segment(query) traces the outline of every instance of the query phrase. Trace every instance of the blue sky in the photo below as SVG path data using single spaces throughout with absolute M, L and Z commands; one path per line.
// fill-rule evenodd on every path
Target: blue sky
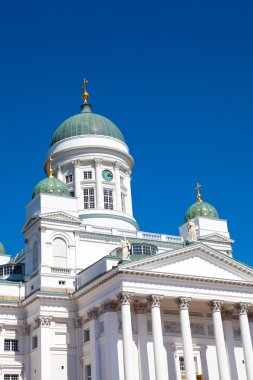
M 81 83 L 84 76 L 89 79 L 90 100 L 94 111 L 113 120 L 123 133 L 135 160 L 132 184 L 134 214 L 142 230 L 172 234 L 177 234 L 187 209 L 195 200 L 195 182 L 201 182 L 203 199 L 216 207 L 221 218 L 228 219 L 230 234 L 235 240 L 234 257 L 253 266 L 252 228 L 253 203 L 251 198 L 253 190 L 252 152 L 253 94 L 253 5 L 251 1 L 182 1 L 89 1 L 39 1 L 11 1 L 1 4 L 0 25 L 0 81 L 1 125 L 0 150 L 1 168 L 0 207 L 1 223 L 0 238 L 9 253 L 16 254 L 23 246 L 22 228 L 25 218 L 25 205 L 29 202 L 34 186 L 44 177 L 43 164 L 52 135 L 59 124 L 68 117 L 79 112 L 81 101 Z

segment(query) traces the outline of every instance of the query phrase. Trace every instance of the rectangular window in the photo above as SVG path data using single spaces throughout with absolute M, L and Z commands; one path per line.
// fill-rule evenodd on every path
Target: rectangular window
M 72 197 L 76 196 L 74 194 L 74 191 L 70 191 L 70 196 Z
M 17 352 L 18 350 L 18 340 L 14 339 L 5 339 L 4 342 L 4 351 L 13 351 Z
M 87 188 L 85 189 L 84 190 L 84 209 L 91 209 L 95 208 L 95 201 L 94 188 Z
M 125 196 L 122 192 L 121 194 L 121 208 L 124 213 L 125 210 Z
M 87 365 L 85 366 L 86 380 L 92 380 L 91 369 L 91 365 Z
M 19 376 L 16 374 L 4 374 L 4 380 L 18 380 Z
M 70 174 L 65 176 L 66 182 L 67 183 L 72 183 L 73 181 L 73 176 L 74 175 Z
M 37 336 L 33 336 L 32 339 L 32 349 L 34 349 L 38 347 L 38 337 Z
M 108 189 L 104 189 L 104 207 L 105 209 L 109 209 L 113 210 L 113 190 Z
M 87 329 L 85 330 L 84 331 L 84 342 L 86 342 L 90 341 L 90 331 L 91 330 Z
M 182 356 L 179 357 L 179 362 L 180 370 L 181 372 L 185 372 L 185 366 L 184 357 Z
M 92 171 L 84 171 L 83 175 L 84 173 L 84 180 L 91 179 L 92 179 Z

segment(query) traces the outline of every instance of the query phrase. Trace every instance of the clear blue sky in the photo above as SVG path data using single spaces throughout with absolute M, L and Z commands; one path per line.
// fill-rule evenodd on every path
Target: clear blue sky
M 59 124 L 68 117 L 79 112 L 81 101 L 81 83 L 84 76 L 89 79 L 90 100 L 94 111 L 112 119 L 122 131 L 135 161 L 132 183 L 134 214 L 142 230 L 172 234 L 177 234 L 188 206 L 195 201 L 195 182 L 201 182 L 203 199 L 213 204 L 217 209 L 221 218 L 228 219 L 231 236 L 235 239 L 234 257 L 253 266 L 253 204 L 252 200 L 253 186 L 252 134 L 253 112 L 253 4 L 251 0 L 193 1 L 89 1 L 19 1 L 2 2 L 0 18 L 0 84 L 1 124 L 0 147 L 1 168 L 0 209 L 1 221 L 0 238 L 9 253 L 16 254 L 23 246 L 23 238 L 20 231 L 24 223 L 25 205 L 29 202 L 34 186 L 44 177 L 43 163 L 52 135 Z

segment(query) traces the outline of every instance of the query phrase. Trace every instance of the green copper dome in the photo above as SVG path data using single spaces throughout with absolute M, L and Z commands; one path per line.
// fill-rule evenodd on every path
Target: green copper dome
M 5 250 L 4 246 L 0 241 L 0 255 L 4 255 L 5 254 Z
M 51 141 L 50 146 L 51 146 L 60 141 L 70 137 L 77 136 L 91 135 L 106 136 L 115 138 L 124 142 L 124 138 L 121 132 L 114 123 L 105 117 L 91 112 L 90 104 L 83 104 L 81 113 L 73 116 L 64 121 L 58 128 L 55 133 Z
M 196 217 L 197 216 L 201 216 L 209 218 L 218 219 L 219 217 L 217 212 L 215 208 L 210 204 L 206 202 L 201 201 L 201 202 L 198 201 L 189 207 L 185 216 L 185 222 L 186 222 L 190 219 L 192 219 Z
M 54 177 L 47 177 L 38 183 L 36 187 L 35 187 L 33 191 L 32 198 L 33 198 L 37 195 L 43 193 L 52 194 L 60 196 L 70 196 L 70 193 L 65 183 Z

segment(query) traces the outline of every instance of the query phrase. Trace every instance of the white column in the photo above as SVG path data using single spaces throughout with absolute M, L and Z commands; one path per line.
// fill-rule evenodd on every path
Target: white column
M 118 349 L 118 326 L 117 303 L 114 301 L 107 301 L 102 304 L 102 310 L 104 314 L 103 318 L 104 322 L 105 349 L 106 363 L 106 367 L 103 371 L 103 379 L 110 380 L 119 380 L 119 372 Z
M 236 309 L 239 313 L 239 317 L 241 334 L 245 362 L 245 366 L 248 380 L 252 380 L 253 378 L 253 357 L 252 344 L 249 326 L 248 317 L 247 315 L 248 311 L 248 307 L 249 305 L 245 303 L 239 303 L 235 305 Z
M 98 340 L 99 336 L 99 332 L 98 313 L 98 308 L 93 308 L 86 314 L 88 314 L 88 318 L 90 321 L 90 342 L 91 364 L 91 368 L 92 378 L 99 380 L 101 379 L 100 364 L 100 353 Z
M 251 313 L 248 313 L 249 326 L 251 335 L 251 340 L 253 343 L 253 313 L 249 312 Z
M 209 304 L 211 308 L 212 312 L 214 332 L 216 344 L 216 349 L 218 365 L 220 380 L 229 380 L 230 378 L 229 373 L 229 369 L 227 356 L 225 343 L 223 329 L 221 314 L 221 310 L 223 302 L 224 301 L 216 300 L 212 300 Z
M 50 341 L 51 343 L 50 334 L 51 317 L 42 316 L 38 316 L 35 321 L 36 324 L 38 328 L 37 330 L 38 332 L 38 351 L 39 355 L 38 360 L 38 378 L 41 379 L 49 379 L 51 378 L 50 373 Z
M 147 348 L 147 337 L 148 333 L 147 324 L 147 316 L 146 318 L 147 304 L 145 303 L 140 303 L 135 305 L 135 311 L 137 315 L 138 340 L 138 347 L 139 369 L 139 379 L 142 380 L 148 380 L 150 379 L 149 374 L 148 355 Z
M 154 357 L 155 366 L 156 380 L 168 380 L 167 359 L 165 354 L 165 350 L 163 342 L 163 336 L 161 320 L 160 307 L 160 300 L 161 296 L 156 294 L 148 296 L 148 301 L 150 302 L 151 308 L 152 329 L 153 335 Z
M 131 185 L 131 173 L 128 169 L 126 172 L 125 181 L 125 186 L 127 190 L 126 199 L 126 205 L 125 203 L 126 213 L 133 215 L 132 206 Z
M 80 179 L 80 164 L 79 160 L 76 160 L 71 163 L 73 163 L 74 171 L 74 194 L 76 198 L 78 198 L 79 209 L 80 208 L 84 209 L 83 208 L 83 198 L 80 193 L 81 192 Z
M 189 313 L 188 309 L 189 307 L 190 298 L 184 297 L 180 297 L 176 300 L 180 313 L 181 332 L 183 341 L 183 347 L 185 367 L 186 375 L 187 380 L 196 380 L 196 373 L 194 360 L 192 340 Z
M 57 178 L 62 181 L 63 181 L 63 178 L 61 168 L 62 170 L 61 165 L 58 165 L 57 168 Z
M 233 311 L 231 310 L 224 310 L 222 313 L 223 324 L 225 340 L 226 347 L 230 373 L 231 380 L 238 380 L 238 376 L 236 363 L 234 347 L 234 338 L 232 321 Z
M 116 205 L 116 210 L 118 211 L 122 211 L 121 202 L 121 192 L 120 175 L 120 166 L 119 162 L 116 161 L 113 166 L 114 167 L 115 181 L 115 187 Z
M 128 292 L 121 292 L 118 296 L 119 300 L 121 304 L 122 326 L 123 344 L 123 356 L 124 368 L 125 380 L 132 380 L 136 377 L 134 375 L 133 358 L 133 339 L 132 334 L 131 311 L 130 304 L 132 296 L 132 293 Z
M 101 167 L 102 163 L 102 159 L 96 158 L 95 161 L 95 167 L 96 193 L 96 209 L 104 209 L 103 193 L 102 180 L 102 172 Z

